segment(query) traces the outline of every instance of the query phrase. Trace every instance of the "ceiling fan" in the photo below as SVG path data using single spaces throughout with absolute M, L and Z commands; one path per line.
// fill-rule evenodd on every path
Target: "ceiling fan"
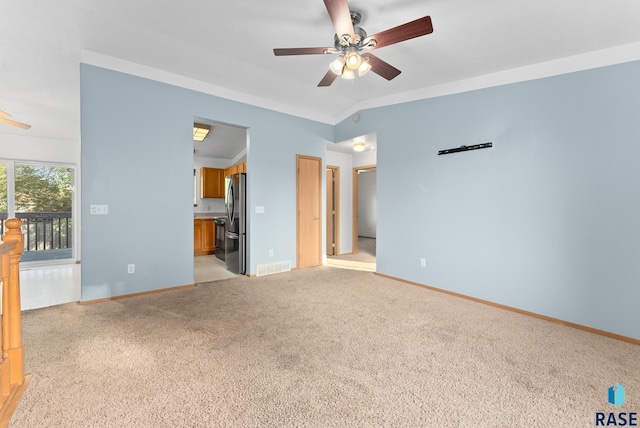
M 7 117 L 11 117 L 11 115 L 1 110 L 0 111 L 0 123 L 3 123 L 21 128 L 26 130 L 32 127 L 29 125 L 9 119 L 7 119 Z
M 401 71 L 368 52 L 360 54 L 364 50 L 372 50 L 429 34 L 433 32 L 431 18 L 426 16 L 399 26 L 369 36 L 359 25 L 361 18 L 361 14 L 350 10 L 347 0 L 323 0 L 336 31 L 333 47 L 287 48 L 274 49 L 275 56 L 326 54 L 340 53 L 339 57 L 330 64 L 330 69 L 317 86 L 321 87 L 330 86 L 338 76 L 347 79 L 354 79 L 356 71 L 360 77 L 370 70 L 390 81 L 399 75 Z

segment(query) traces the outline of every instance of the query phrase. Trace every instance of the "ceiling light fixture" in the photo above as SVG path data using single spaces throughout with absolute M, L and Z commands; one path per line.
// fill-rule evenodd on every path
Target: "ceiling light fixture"
M 332 72 L 340 76 L 344 79 L 352 80 L 355 79 L 356 71 L 358 76 L 362 76 L 372 69 L 371 65 L 369 63 L 369 59 L 361 56 L 358 52 L 356 48 L 350 48 L 347 52 L 341 55 L 332 62 L 330 63 L 329 67 Z
M 362 17 L 361 13 L 350 9 L 347 0 L 323 0 L 335 30 L 333 47 L 280 48 L 272 49 L 275 56 L 330 54 L 336 54 L 340 57 L 332 62 L 329 69 L 319 83 L 317 87 L 326 87 L 332 85 L 339 75 L 345 79 L 354 79 L 356 71 L 358 76 L 362 76 L 370 71 L 390 81 L 398 76 L 402 72 L 367 51 L 380 48 L 426 35 L 433 32 L 433 27 L 430 16 L 426 16 L 369 36 L 363 28 L 359 26 Z
M 353 145 L 353 150 L 357 152 L 361 152 L 365 150 L 365 143 L 363 142 L 358 142 Z
M 362 58 L 355 49 L 356 48 L 351 48 L 345 55 L 345 66 L 352 70 L 356 70 L 361 64 L 363 60 Z
M 345 66 L 344 70 L 342 73 L 341 78 L 349 80 L 351 80 L 355 79 L 355 75 L 353 70 L 348 68 Z
M 372 66 L 369 63 L 369 59 L 365 57 L 361 64 L 358 68 L 358 74 L 360 77 L 367 73 L 367 72 L 371 70 Z
M 330 65 L 329 68 L 330 66 L 331 71 L 337 75 L 341 75 L 345 64 L 345 60 L 343 56 L 340 56 L 334 60 Z
M 193 139 L 196 141 L 202 142 L 206 137 L 210 131 L 211 127 L 212 126 L 194 123 L 193 134 Z

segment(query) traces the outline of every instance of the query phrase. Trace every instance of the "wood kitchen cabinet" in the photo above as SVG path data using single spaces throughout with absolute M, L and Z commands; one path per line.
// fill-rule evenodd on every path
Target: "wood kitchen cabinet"
M 238 171 L 237 165 L 233 165 L 225 169 L 224 172 L 225 177 L 237 173 Z
M 200 173 L 201 187 L 201 198 L 224 198 L 225 170 L 217 168 L 201 167 Z
M 224 175 L 225 177 L 236 173 L 246 173 L 246 162 L 242 162 L 231 166 L 226 168 L 224 171 Z
M 201 255 L 202 251 L 202 220 L 200 219 L 195 219 L 194 222 L 194 255 Z
M 215 253 L 215 223 L 214 219 L 194 219 L 194 256 L 206 255 Z
M 214 219 L 203 219 L 202 232 L 202 248 L 207 254 L 211 254 L 215 253 L 215 223 Z

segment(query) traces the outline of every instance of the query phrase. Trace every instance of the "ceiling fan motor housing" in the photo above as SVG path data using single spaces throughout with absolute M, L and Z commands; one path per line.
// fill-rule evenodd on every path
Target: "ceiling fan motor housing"
M 353 26 L 355 40 L 350 40 L 350 38 L 345 35 L 340 36 L 337 34 L 334 35 L 334 47 L 339 51 L 343 51 L 347 48 L 354 47 L 360 50 L 364 47 L 362 43 L 367 37 L 367 34 L 365 30 L 357 25 L 360 21 L 361 15 L 357 12 L 351 10 L 351 14 Z

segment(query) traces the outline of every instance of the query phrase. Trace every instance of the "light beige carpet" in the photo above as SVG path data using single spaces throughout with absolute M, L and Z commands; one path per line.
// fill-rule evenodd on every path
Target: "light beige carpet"
M 468 427 L 593 427 L 595 412 L 616 410 L 607 403 L 607 388 L 617 382 L 627 387 L 627 401 L 618 411 L 640 411 L 640 347 L 626 343 L 383 278 L 367 272 L 321 267 L 256 278 L 241 277 L 204 284 L 194 288 L 83 306 L 72 304 L 24 312 L 23 325 L 27 372 L 34 376 L 12 420 L 11 427 L 329 427 L 375 426 Z

